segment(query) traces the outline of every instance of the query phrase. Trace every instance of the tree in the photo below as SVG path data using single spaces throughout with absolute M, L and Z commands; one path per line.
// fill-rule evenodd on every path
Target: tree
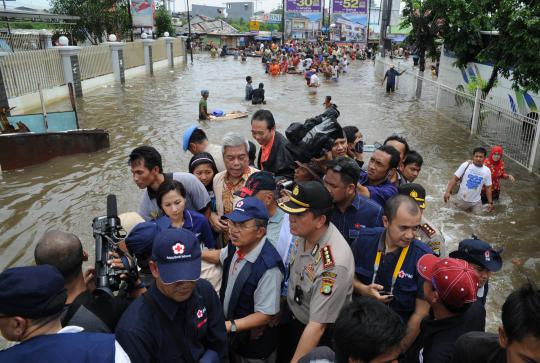
M 167 31 L 172 37 L 175 33 L 175 27 L 173 26 L 172 19 L 166 8 L 162 5 L 158 5 L 156 9 L 155 17 L 155 21 L 157 32 L 158 37 L 163 35 Z
M 51 11 L 58 14 L 79 16 L 81 18 L 73 25 L 63 31 L 71 32 L 74 38 L 80 41 L 88 40 L 93 44 L 97 44 L 104 41 L 107 33 L 119 32 L 124 33 L 130 26 L 127 11 L 127 0 L 50 0 L 51 7 Z

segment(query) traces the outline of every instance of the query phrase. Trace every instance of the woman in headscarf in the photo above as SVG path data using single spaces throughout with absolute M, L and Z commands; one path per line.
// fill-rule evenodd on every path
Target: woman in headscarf
M 484 164 L 489 168 L 491 172 L 492 186 L 492 197 L 494 201 L 499 199 L 500 193 L 500 179 L 508 179 L 513 182 L 515 182 L 515 178 L 510 174 L 506 174 L 504 162 L 502 159 L 503 155 L 503 148 L 500 146 L 494 146 L 491 150 L 489 157 L 485 159 Z M 487 199 L 486 192 L 484 187 L 481 195 L 483 204 L 487 204 Z

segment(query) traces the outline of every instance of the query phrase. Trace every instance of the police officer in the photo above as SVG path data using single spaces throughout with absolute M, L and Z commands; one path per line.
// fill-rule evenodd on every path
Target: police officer
M 10 268 L 0 274 L 0 330 L 4 338 L 11 341 L 17 341 L 21 343 L 0 352 L 0 361 L 13 363 L 22 362 L 63 362 L 67 363 L 92 362 L 130 362 L 129 358 L 126 353 L 116 341 L 114 335 L 99 333 L 84 333 L 82 328 L 75 326 L 61 327 L 61 320 L 67 295 L 62 275 L 55 267 L 48 265 Z
M 470 263 L 476 271 L 480 279 L 478 293 L 477 295 L 478 301 L 485 305 L 489 288 L 489 279 L 492 273 L 499 271 L 502 267 L 503 263 L 501 255 L 502 250 L 494 250 L 490 244 L 484 241 L 478 239 L 473 236 L 474 238 L 470 239 L 466 239 L 460 242 L 457 251 L 450 252 L 450 257 L 464 260 Z
M 289 343 L 279 361 L 296 362 L 318 345 L 331 345 L 331 327 L 345 303 L 351 300 L 354 263 L 350 247 L 337 228 L 330 222 L 332 211 L 332 197 L 321 183 L 314 181 L 300 182 L 294 187 L 289 201 L 280 203 L 279 207 L 289 214 L 290 232 L 297 237 L 290 256 L 288 289 L 287 300 L 292 316 L 287 339 Z
M 420 225 L 416 238 L 428 245 L 436 256 L 441 257 L 446 257 L 447 255 L 446 243 L 444 237 L 440 231 L 436 228 L 433 225 L 424 215 L 424 211 L 426 207 L 426 192 L 422 185 L 414 183 L 402 184 L 398 189 L 398 194 L 407 195 L 414 199 L 417 202 L 422 214 Z
M 192 232 L 182 229 L 167 229 L 156 236 L 152 248 L 152 255 L 149 266 L 155 281 L 147 293 L 134 301 L 121 318 L 116 329 L 116 336 L 133 362 L 153 362 L 160 361 L 191 362 L 228 362 L 226 332 L 221 305 L 217 294 L 210 283 L 203 279 L 199 279 L 201 271 L 201 253 L 200 242 Z
M 361 230 L 358 237 L 351 246 L 354 255 L 356 276 L 354 283 L 354 289 L 357 294 L 370 297 L 389 304 L 392 309 L 398 313 L 407 324 L 407 333 L 402 342 L 402 348 L 405 352 L 419 334 L 421 320 L 429 313 L 429 304 L 424 300 L 423 291 L 423 281 L 416 269 L 417 262 L 420 257 L 432 252 L 428 246 L 414 238 L 420 225 L 421 217 L 420 209 L 415 201 L 408 196 L 396 195 L 388 200 L 385 205 L 383 221 L 386 228 L 368 228 Z

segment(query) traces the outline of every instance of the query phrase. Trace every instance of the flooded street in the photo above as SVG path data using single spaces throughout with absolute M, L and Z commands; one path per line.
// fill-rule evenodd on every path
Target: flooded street
M 503 257 L 505 263 L 502 270 L 493 276 L 488 299 L 488 329 L 493 330 L 497 323 L 500 306 L 510 291 L 527 279 L 540 282 L 540 249 L 539 236 L 540 205 L 539 179 L 507 159 L 507 171 L 515 176 L 518 181 L 513 185 L 503 180 L 501 201 L 492 215 L 472 216 L 455 210 L 441 201 L 448 180 L 461 162 L 468 159 L 473 148 L 478 144 L 467 131 L 399 90 L 394 95 L 386 95 L 380 81 L 375 79 L 373 63 L 356 61 L 338 83 L 324 81 L 316 93 L 306 87 L 302 76 L 286 75 L 275 78 L 265 75 L 259 58 L 250 58 L 243 64 L 230 58 L 214 59 L 198 54 L 193 65 L 178 64 L 174 69 L 158 69 L 153 77 L 142 76 L 126 80 L 126 88 L 111 84 L 88 94 L 78 103 L 81 128 L 104 128 L 109 130 L 111 147 L 103 152 L 61 158 L 20 171 L 0 174 L 0 268 L 33 263 L 34 242 L 45 231 L 52 228 L 65 229 L 78 235 L 93 259 L 92 218 L 105 213 L 106 194 L 117 194 L 119 213 L 136 210 L 141 193 L 131 179 L 126 157 L 132 149 L 143 144 L 152 145 L 162 152 L 165 171 L 185 171 L 191 155 L 181 150 L 181 138 L 184 129 L 197 122 L 199 93 L 202 88 L 210 89 L 209 109 L 254 111 L 263 107 L 272 111 L 282 133 L 291 122 L 300 121 L 323 112 L 323 98 L 329 94 L 340 109 L 340 125 L 355 125 L 362 131 L 366 143 L 381 142 L 393 132 L 404 136 L 413 149 L 421 152 L 425 161 L 418 182 L 424 185 L 428 193 L 426 214 L 445 235 L 452 251 L 460 240 L 474 234 L 504 250 Z M 221 135 L 229 131 L 238 131 L 251 138 L 249 118 L 203 125 L 212 143 L 220 144 Z M 246 75 L 252 75 L 254 86 L 261 82 L 265 83 L 267 106 L 252 105 L 243 100 Z M 510 260 L 518 258 L 525 262 L 522 268 L 516 267 Z M 67 109 L 67 102 L 50 108 Z

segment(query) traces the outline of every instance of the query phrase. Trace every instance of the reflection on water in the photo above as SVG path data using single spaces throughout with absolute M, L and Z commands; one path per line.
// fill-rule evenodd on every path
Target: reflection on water
M 538 222 L 540 215 L 537 207 L 540 197 L 537 191 L 538 179 L 507 160 L 507 167 L 519 180 L 513 187 L 504 182 L 502 199 L 494 215 L 474 216 L 455 211 L 442 203 L 442 195 L 448 179 L 460 163 L 468 158 L 471 149 L 478 144 L 466 131 L 399 90 L 394 95 L 386 95 L 379 82 L 374 79 L 373 63 L 356 62 L 338 82 L 324 81 L 318 90 L 308 89 L 303 78 L 297 75 L 288 75 L 275 78 L 265 75 L 258 58 L 249 58 L 245 64 L 231 59 L 212 59 L 202 55 L 195 58 L 195 65 L 177 65 L 173 70 L 165 69 L 156 71 L 154 77 L 143 76 L 129 80 L 125 88 L 114 85 L 108 85 L 84 97 L 78 104 L 81 127 L 106 129 L 110 131 L 111 148 L 104 151 L 61 158 L 20 171 L 4 172 L 0 177 L 0 234 L 0 268 L 32 263 L 35 240 L 45 231 L 52 228 L 66 229 L 79 235 L 91 256 L 94 250 L 91 229 L 92 218 L 105 213 L 106 194 L 117 194 L 120 212 L 135 210 L 141 193 L 132 181 L 126 158 L 132 149 L 142 144 L 154 145 L 162 154 L 166 171 L 186 170 L 190 156 L 181 150 L 181 136 L 185 128 L 196 122 L 199 93 L 202 88 L 210 89 L 209 109 L 246 110 L 251 113 L 260 108 L 244 101 L 245 76 L 252 75 L 255 85 L 264 81 L 268 108 L 273 112 L 280 131 L 284 131 L 290 122 L 301 121 L 322 111 L 324 97 L 330 94 L 341 112 L 341 125 L 356 125 L 363 132 L 366 143 L 381 142 L 393 132 L 405 136 L 412 147 L 424 156 L 425 164 L 419 180 L 426 188 L 428 193 L 426 214 L 446 235 L 452 251 L 459 241 L 473 233 L 505 250 L 503 270 L 492 277 L 488 311 L 491 330 L 495 326 L 500 306 L 511 289 L 523 282 L 525 273 L 533 280 L 540 281 L 540 251 Z M 204 124 L 211 142 L 219 144 L 221 135 L 234 129 L 250 137 L 249 118 Z M 527 260 L 522 271 L 509 262 L 514 257 Z M 50 110 L 68 107 L 67 103 L 53 106 Z

